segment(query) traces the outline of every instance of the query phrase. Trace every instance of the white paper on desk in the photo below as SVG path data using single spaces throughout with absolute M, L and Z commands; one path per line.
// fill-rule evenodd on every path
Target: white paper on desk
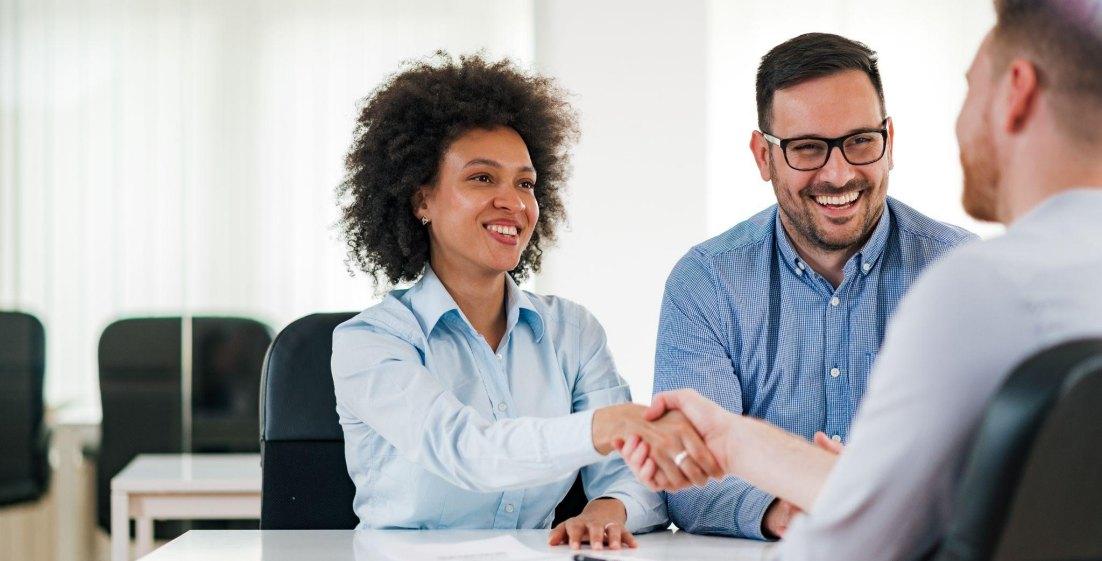
M 400 551 L 386 551 L 389 556 L 408 561 L 536 561 L 570 559 L 568 554 L 561 555 L 533 550 L 525 546 L 513 536 L 500 536 L 495 538 L 440 544 L 404 544 Z

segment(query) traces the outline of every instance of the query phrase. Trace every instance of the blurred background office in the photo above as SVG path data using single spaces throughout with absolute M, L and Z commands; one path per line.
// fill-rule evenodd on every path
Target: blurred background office
M 746 1 L 423 0 L 404 2 L 330 0 L 0 0 L 0 309 L 30 313 L 44 326 L 44 392 L 46 424 L 96 427 L 102 417 L 100 342 L 107 327 L 123 317 L 234 317 L 254 319 L 274 332 L 309 312 L 363 310 L 381 297 L 369 278 L 349 273 L 336 229 L 336 198 L 358 103 L 403 62 L 443 49 L 455 54 L 480 51 L 556 77 L 582 115 L 568 198 L 569 226 L 528 288 L 577 300 L 595 313 L 608 331 L 611 349 L 638 402 L 648 402 L 658 309 L 666 275 L 685 250 L 774 202 L 771 186 L 761 182 L 746 144 L 756 124 L 753 84 L 757 61 L 770 47 L 801 32 L 830 31 L 862 41 L 879 52 L 888 110 L 896 125 L 895 165 L 889 193 L 929 215 L 992 236 L 999 228 L 970 221 L 959 207 L 960 177 L 953 126 L 965 89 L 964 72 L 994 13 L 989 0 L 884 1 L 802 0 L 766 3 Z M 89 559 L 107 556 L 102 536 L 94 532 L 93 470 L 80 448 L 97 447 L 97 431 L 53 433 L 52 484 L 40 499 L 0 510 L 0 558 Z

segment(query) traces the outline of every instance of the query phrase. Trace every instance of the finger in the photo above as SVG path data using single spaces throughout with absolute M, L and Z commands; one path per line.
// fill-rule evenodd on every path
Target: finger
M 688 433 L 683 433 L 681 439 L 684 446 L 689 455 L 706 475 L 718 479 L 722 479 L 725 474 L 724 470 L 719 463 L 711 451 L 695 431 Z
M 640 443 L 630 457 L 625 460 L 634 471 L 638 471 L 642 466 L 646 460 L 649 452 L 649 447 L 644 443 Z
M 617 524 L 610 524 L 606 526 L 605 533 L 609 548 L 616 550 L 621 549 L 621 534 L 623 529 L 621 525 Z
M 567 521 L 565 524 L 569 542 L 570 548 L 575 550 L 580 549 L 582 541 L 583 534 L 585 530 L 584 525 L 579 522 L 571 521 Z
M 588 531 L 588 540 L 592 549 L 597 550 L 601 550 L 603 547 L 605 536 L 604 528 L 599 524 L 595 523 L 591 523 L 587 525 Z
M 655 449 L 651 456 L 658 465 L 659 470 L 663 473 L 670 484 L 670 488 L 675 490 L 683 488 L 687 486 L 688 482 L 681 470 L 674 462 L 667 449 Z
M 823 432 L 820 431 L 815 433 L 814 440 L 815 445 L 827 451 L 838 455 L 844 451 L 844 445 L 835 441 L 829 437 Z
M 660 394 L 655 396 L 651 403 L 643 413 L 643 419 L 647 421 L 653 421 L 661 417 L 666 411 L 665 401 Z
M 663 473 L 655 468 L 655 472 L 653 478 L 655 484 L 659 489 L 666 490 L 671 490 L 669 483 Z
M 637 435 L 629 435 L 628 437 L 618 449 L 619 452 L 624 461 L 630 464 L 629 458 L 633 457 L 638 447 L 640 441 Z
M 560 545 L 564 541 L 566 534 L 564 524 L 560 523 L 551 530 L 549 537 L 548 544 L 553 546 Z
M 637 475 L 637 478 L 655 492 L 662 490 L 655 478 L 657 471 L 657 467 L 653 460 L 648 457 L 644 462 Z
M 693 486 L 703 486 L 707 484 L 709 477 L 696 463 L 691 457 L 686 457 L 679 466 L 682 472 Z
M 637 543 L 635 538 L 632 533 L 624 529 L 621 535 L 621 537 L 623 544 L 631 548 L 637 547 Z

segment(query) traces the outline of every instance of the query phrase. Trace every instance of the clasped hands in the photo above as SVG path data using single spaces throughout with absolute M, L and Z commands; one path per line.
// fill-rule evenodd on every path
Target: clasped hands
M 642 411 L 641 422 L 650 423 L 651 430 L 632 433 L 615 442 L 615 447 L 639 480 L 653 490 L 676 491 L 692 485 L 705 485 L 709 478 L 722 478 L 728 475 L 746 476 L 760 470 L 761 466 L 746 466 L 738 462 L 748 457 L 747 450 L 756 449 L 761 442 L 761 427 L 768 423 L 731 413 L 693 390 L 685 389 L 657 394 L 649 407 Z M 820 432 L 814 436 L 814 446 L 834 456 L 842 452 L 843 446 Z

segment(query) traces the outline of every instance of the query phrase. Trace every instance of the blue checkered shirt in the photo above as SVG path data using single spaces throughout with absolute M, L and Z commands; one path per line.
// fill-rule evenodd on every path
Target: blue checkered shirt
M 884 336 L 886 323 L 909 286 L 928 265 L 954 246 L 976 238 L 965 230 L 933 220 L 889 197 L 887 209 L 864 247 L 844 264 L 844 279 L 836 289 L 797 255 L 782 227 L 776 204 L 720 235 L 693 248 L 676 264 L 666 284 L 657 340 L 654 392 L 691 387 L 733 412 L 757 417 L 810 439 L 817 430 L 845 441 L 859 402 L 867 387 L 869 371 Z M 667 495 L 669 517 L 679 527 L 690 532 L 764 539 L 761 524 L 764 512 L 774 497 L 734 477 Z

